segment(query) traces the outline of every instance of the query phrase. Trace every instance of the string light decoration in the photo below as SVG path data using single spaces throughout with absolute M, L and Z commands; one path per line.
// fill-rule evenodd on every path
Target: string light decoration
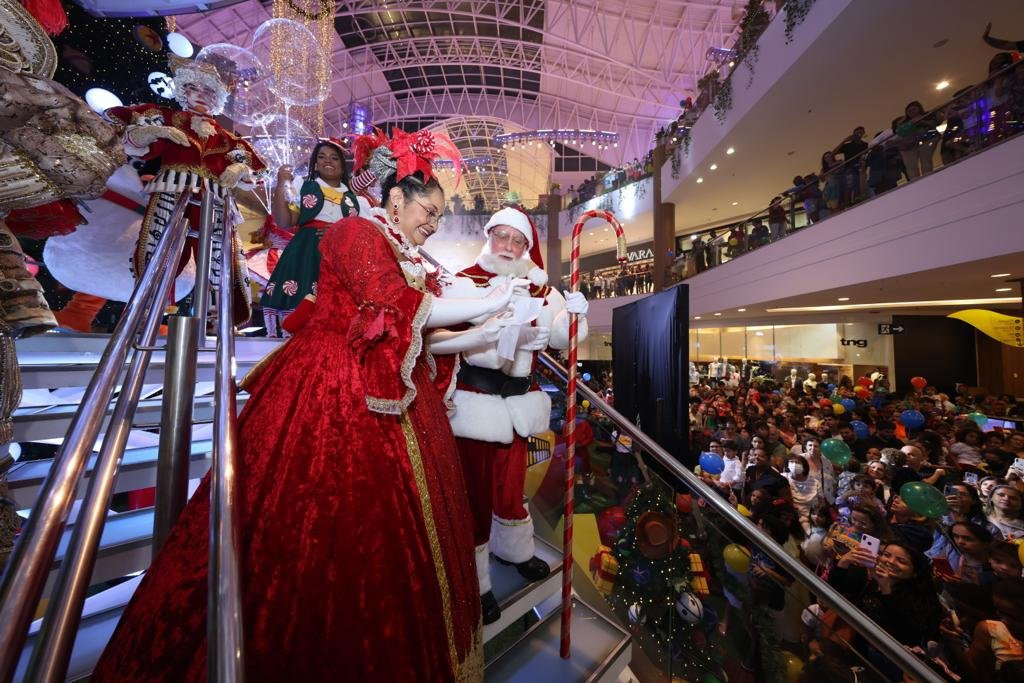
M 463 157 L 462 164 L 464 171 L 476 171 L 486 167 L 495 167 L 502 172 L 506 171 L 504 160 L 499 160 L 489 156 L 478 156 L 474 157 Z M 437 159 L 432 162 L 433 168 L 446 169 L 452 169 L 454 165 L 452 161 L 447 159 Z
M 91 88 L 102 88 L 110 91 L 127 104 L 153 101 L 156 96 L 150 89 L 147 76 L 153 71 L 167 71 L 168 56 L 165 19 L 159 17 L 118 19 L 93 17 L 77 4 L 69 3 L 65 6 L 70 26 L 53 40 L 59 59 L 54 79 L 80 97 Z M 161 46 L 154 51 L 155 42 L 145 44 L 139 40 L 139 35 L 154 36 L 160 39 Z
M 331 60 L 334 32 L 334 20 L 336 9 L 336 0 L 273 0 L 272 11 L 273 18 L 284 18 L 299 22 L 311 31 L 316 38 L 319 46 L 320 59 L 315 62 L 314 86 L 322 92 L 329 87 L 331 75 Z M 293 48 L 281 33 L 276 33 L 272 40 L 271 69 L 275 74 L 290 66 L 294 61 Z M 318 136 L 324 133 L 324 105 L 322 99 L 307 112 L 302 112 L 309 126 Z
M 507 149 L 517 149 L 537 144 L 546 143 L 553 147 L 556 141 L 566 145 L 584 146 L 588 143 L 600 150 L 608 150 L 609 146 L 618 147 L 619 134 L 614 132 L 578 129 L 543 129 L 539 130 L 498 135 L 493 138 L 493 143 Z
M 718 638 L 717 616 L 694 596 L 694 579 L 688 543 L 677 530 L 669 542 L 656 550 L 649 546 L 650 539 L 643 533 L 638 534 L 638 522 L 650 515 L 656 515 L 679 531 L 684 525 L 670 492 L 653 482 L 637 488 L 626 510 L 626 521 L 613 548 L 612 554 L 618 562 L 618 575 L 609 600 L 619 613 L 626 616 L 639 644 L 661 668 L 687 680 L 724 680 L 720 658 L 722 649 L 711 640 Z M 699 615 L 687 610 L 688 605 L 699 606 Z

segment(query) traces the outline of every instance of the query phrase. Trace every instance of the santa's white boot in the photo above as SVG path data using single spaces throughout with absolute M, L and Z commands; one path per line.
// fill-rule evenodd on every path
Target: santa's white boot
M 534 525 L 528 514 L 524 519 L 504 519 L 492 514 L 492 523 L 490 541 L 490 551 L 500 563 L 515 566 L 520 575 L 528 581 L 533 582 L 541 580 L 550 574 L 550 568 L 547 563 L 535 556 Z

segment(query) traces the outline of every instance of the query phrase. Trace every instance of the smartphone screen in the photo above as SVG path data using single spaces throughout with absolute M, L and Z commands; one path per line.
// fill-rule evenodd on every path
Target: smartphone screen
M 978 482 L 978 474 L 973 472 L 966 472 L 964 475 L 964 483 L 976 486 Z

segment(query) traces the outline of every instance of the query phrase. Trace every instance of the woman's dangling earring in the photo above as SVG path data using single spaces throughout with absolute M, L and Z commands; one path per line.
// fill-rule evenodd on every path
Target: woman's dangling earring
M 398 208 L 397 203 L 393 203 L 393 211 L 392 222 L 397 225 L 400 221 L 398 214 Z

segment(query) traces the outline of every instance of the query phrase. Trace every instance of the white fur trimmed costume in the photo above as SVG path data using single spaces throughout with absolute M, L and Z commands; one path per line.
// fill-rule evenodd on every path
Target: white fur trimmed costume
M 451 419 L 474 516 L 477 568 L 481 594 L 491 591 L 488 551 L 507 563 L 519 564 L 531 560 L 535 553 L 533 523 L 523 502 L 528 437 L 549 429 L 551 399 L 531 381 L 536 352 L 518 348 L 511 360 L 499 357 L 496 341 L 463 351 L 454 399 L 455 411 Z M 550 328 L 549 347 L 567 349 L 569 320 L 565 300 L 558 291 L 546 285 L 547 276 L 541 268 L 537 233 L 525 214 L 514 209 L 502 209 L 486 224 L 485 233 L 498 226 L 507 226 L 525 235 L 530 248 L 518 261 L 501 261 L 491 252 L 489 239 L 476 264 L 456 274 L 444 291 L 444 297 L 483 298 L 494 288 L 522 276 L 531 280 L 530 296 L 545 300 L 534 326 Z M 587 335 L 587 323 L 581 318 L 579 328 L 580 340 Z M 481 325 L 485 321 L 477 319 L 470 324 Z

